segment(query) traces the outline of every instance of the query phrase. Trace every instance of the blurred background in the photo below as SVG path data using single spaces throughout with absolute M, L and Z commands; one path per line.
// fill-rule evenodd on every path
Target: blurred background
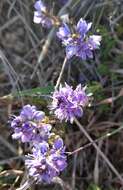
M 23 105 L 28 103 L 33 104 L 45 111 L 48 112 L 46 98 L 35 96 L 41 93 L 46 96 L 52 90 L 59 75 L 65 55 L 65 51 L 55 33 L 55 29 L 44 29 L 41 25 L 33 24 L 34 0 L 0 0 L 0 190 L 13 190 L 17 188 L 24 179 L 25 172 L 24 171 L 23 155 L 27 153 L 28 147 L 11 139 L 11 130 L 8 123 L 8 119 L 11 114 L 17 114 Z M 123 96 L 123 6 L 123 0 L 44 0 L 48 5 L 51 11 L 56 15 L 61 11 L 64 14 L 68 14 L 75 23 L 82 17 L 89 22 L 93 22 L 92 31 L 93 32 L 102 36 L 101 48 L 96 52 L 94 52 L 94 60 L 84 61 L 78 58 L 73 58 L 68 61 L 62 79 L 62 83 L 66 82 L 75 86 L 79 83 L 86 85 L 93 94 L 93 102 L 91 107 L 86 110 L 81 122 L 94 140 L 95 140 L 107 134 L 114 132 L 115 134 L 102 140 L 100 140 L 98 144 L 100 148 L 111 162 L 123 178 Z M 68 166 L 65 172 L 61 176 L 64 186 L 58 184 L 46 185 L 37 185 L 29 189 L 52 189 L 57 190 L 61 189 L 70 190 L 118 190 L 123 189 L 123 186 L 117 177 L 112 172 L 103 159 L 102 160 L 92 145 L 68 157 Z M 76 126 L 70 126 L 70 124 L 62 124 L 63 128 L 56 126 L 56 131 L 62 133 L 68 152 L 72 151 L 82 146 L 88 145 L 88 141 L 80 132 Z

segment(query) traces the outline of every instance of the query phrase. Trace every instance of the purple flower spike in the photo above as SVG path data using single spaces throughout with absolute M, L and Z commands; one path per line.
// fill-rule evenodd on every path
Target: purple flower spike
M 48 16 L 47 16 L 46 12 L 47 14 L 47 8 L 46 7 L 41 0 L 38 0 L 34 5 L 34 7 L 36 11 L 34 11 L 34 18 L 33 19 L 34 23 L 40 24 L 45 28 L 50 28 L 52 25 L 52 19 Z
M 98 49 L 100 45 L 101 37 L 102 36 L 96 35 L 89 35 L 88 33 L 91 27 L 92 23 L 88 23 L 84 20 L 82 18 L 78 21 L 77 26 L 76 26 L 71 30 L 69 26 L 66 24 L 64 24 L 60 27 L 58 32 L 57 33 L 58 38 L 61 40 L 62 40 L 63 45 L 66 47 L 66 55 L 68 59 L 69 59 L 74 56 L 80 57 L 83 60 L 85 60 L 89 58 L 93 58 L 93 50 Z
M 30 178 L 31 177 L 33 177 L 36 182 L 41 183 L 39 182 L 51 183 L 54 177 L 58 176 L 62 170 L 63 171 L 66 168 L 67 164 L 67 159 L 65 153 L 65 149 L 63 146 L 59 148 L 55 149 L 46 142 L 41 142 L 43 143 L 35 144 L 33 150 L 33 154 L 29 155 L 26 160 L 25 163 L 26 166 L 28 170 Z
M 71 121 L 69 122 L 73 123 L 74 117 L 82 117 L 83 113 L 83 108 L 89 104 L 89 99 L 90 93 L 88 96 L 85 91 L 85 90 L 86 89 L 81 87 L 81 84 L 78 85 L 74 91 L 73 88 L 66 84 L 65 83 L 65 87 L 60 86 L 59 90 L 54 92 L 52 97 L 53 99 L 52 103 L 50 107 L 50 108 L 54 113 L 57 118 L 61 121 L 65 120 L 66 121 Z M 61 143 L 56 141 L 56 144 L 60 144 Z

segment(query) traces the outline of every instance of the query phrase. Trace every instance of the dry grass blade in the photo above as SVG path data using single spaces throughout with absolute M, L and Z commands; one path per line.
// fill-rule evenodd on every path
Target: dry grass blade
M 90 136 L 86 131 L 84 128 L 76 118 L 74 119 L 76 120 L 74 120 L 76 124 L 79 128 L 81 132 L 85 135 L 90 142 L 92 143 L 94 144 L 92 144 L 97 151 L 98 153 L 104 160 L 110 168 L 112 171 L 118 178 L 121 182 L 121 183 L 123 187 L 123 179 L 121 175 L 120 174 L 116 169 L 105 155 L 100 149 Z

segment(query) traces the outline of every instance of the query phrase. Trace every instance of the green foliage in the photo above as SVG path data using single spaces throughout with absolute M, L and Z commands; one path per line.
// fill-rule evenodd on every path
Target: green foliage
M 92 81 L 88 86 L 88 91 L 92 93 L 94 98 L 97 102 L 103 99 L 104 97 L 103 89 L 100 83 L 96 81 Z
M 122 19 L 120 23 L 119 21 L 119 24 L 118 24 L 116 29 L 118 37 L 121 37 L 122 39 L 123 33 L 123 26 Z
M 4 169 L 4 168 L 1 164 L 0 166 L 0 171 L 1 173 Z
M 103 89 L 100 83 L 96 81 L 92 81 L 89 85 L 88 83 L 88 92 L 93 94 L 94 97 L 96 97 L 96 100 L 101 98 L 102 100 L 103 90 Z
M 88 92 L 90 92 L 94 94 L 101 90 L 102 88 L 101 84 L 100 83 L 96 81 L 92 81 L 89 85 L 88 83 Z
M 110 113 L 111 108 L 109 104 L 101 104 L 103 105 L 99 105 L 98 109 L 102 112 L 106 114 L 109 113 Z
M 7 176 L 0 176 L 0 185 L 7 184 L 13 184 L 13 182 L 16 178 L 17 177 L 13 175 L 9 175 Z
M 94 103 L 98 103 L 104 99 L 106 99 L 107 98 L 104 93 L 102 85 L 98 82 L 96 81 L 92 81 L 88 86 L 88 92 L 91 92 L 93 95 L 95 101 L 96 99 L 96 102 Z M 99 105 L 98 108 L 99 112 L 103 112 L 106 113 L 110 111 L 110 105 L 108 104 L 101 104 L 103 105 Z
M 101 26 L 99 27 L 100 29 L 100 33 L 102 37 L 102 45 L 103 47 L 101 49 L 101 57 L 102 61 L 107 59 L 109 55 L 112 48 L 116 45 L 116 41 L 113 37 L 109 32 L 105 26 Z
M 95 184 L 90 184 L 87 190 L 101 190 L 101 188 Z
M 107 64 L 108 63 L 103 63 L 99 65 L 97 69 L 98 72 L 102 75 L 110 75 L 110 70 Z

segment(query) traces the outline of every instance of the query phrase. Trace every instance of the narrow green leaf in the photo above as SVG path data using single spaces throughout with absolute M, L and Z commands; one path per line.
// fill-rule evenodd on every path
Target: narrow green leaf
M 27 96 L 42 95 L 47 95 L 51 93 L 52 91 L 53 93 L 54 87 L 52 86 L 49 86 L 45 87 L 40 87 L 42 88 L 39 87 L 30 89 L 17 92 L 12 93 L 12 96 L 16 97 L 17 96 Z

